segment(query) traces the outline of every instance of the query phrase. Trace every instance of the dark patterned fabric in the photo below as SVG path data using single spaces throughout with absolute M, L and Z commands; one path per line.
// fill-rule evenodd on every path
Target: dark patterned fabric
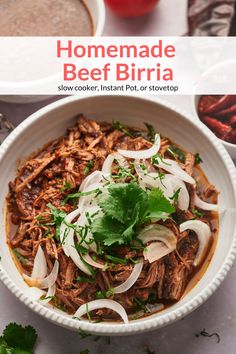
M 235 0 L 188 0 L 188 12 L 189 36 L 227 36 L 229 33 L 231 22 L 233 18 L 234 14 Z

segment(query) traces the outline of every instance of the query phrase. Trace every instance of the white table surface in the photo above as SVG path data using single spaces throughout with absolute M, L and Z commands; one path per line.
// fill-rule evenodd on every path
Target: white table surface
M 90 354 L 124 354 L 129 353 L 144 354 L 147 347 L 157 354 L 236 354 L 236 286 L 235 282 L 236 274 L 236 269 L 233 267 L 223 284 L 207 302 L 194 312 L 182 320 L 167 327 L 146 334 L 127 337 L 111 337 L 111 344 L 107 344 L 106 338 L 102 338 L 97 342 L 91 337 L 81 340 L 78 334 L 56 326 L 48 322 L 31 311 L 21 303 L 0 283 L 0 333 L 9 322 L 14 322 L 33 325 L 37 330 L 39 338 L 35 354 L 78 354 L 85 349 L 90 349 Z M 143 19 L 129 21 L 117 18 L 108 11 L 105 31 L 104 35 L 180 35 L 186 31 L 186 0 L 162 0 L 155 12 Z M 55 98 L 48 101 L 25 105 L 12 104 L 0 102 L 0 112 L 6 114 L 13 123 L 17 124 L 33 112 Z M 171 101 L 191 114 L 191 99 L 187 96 L 177 96 L 175 97 L 165 97 L 165 99 Z M 204 327 L 209 333 L 218 332 L 222 341 L 217 345 L 215 338 L 195 337 L 196 333 L 200 332 Z

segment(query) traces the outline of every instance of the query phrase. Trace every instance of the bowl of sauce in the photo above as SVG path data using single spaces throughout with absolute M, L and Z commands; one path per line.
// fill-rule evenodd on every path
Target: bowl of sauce
M 0 36 L 100 36 L 103 30 L 105 18 L 105 11 L 103 1 L 99 0 L 27 0 L 0 0 Z
M 53 37 L 66 36 L 68 37 L 73 36 L 79 37 L 90 36 L 101 36 L 103 32 L 105 21 L 105 6 L 103 0 L 39 0 L 0 0 L 0 37 L 7 36 L 13 37 L 49 36 Z M 14 82 L 21 85 L 37 85 L 36 81 L 41 77 L 42 72 L 47 72 L 43 68 L 40 75 L 40 65 L 38 71 L 33 73 L 32 77 L 36 77 L 30 81 L 24 82 L 18 78 L 5 80 L 2 74 L 1 79 L 2 92 L 6 92 L 5 95 L 0 96 L 1 100 L 9 102 L 22 103 L 29 103 L 43 100 L 49 97 L 48 95 L 9 95 L 10 87 L 15 87 Z M 17 50 L 15 50 L 16 58 L 13 53 L 11 59 L 13 61 L 14 71 L 18 73 L 22 71 L 22 65 L 17 58 Z M 25 48 L 26 55 L 30 56 L 30 48 Z M 50 74 L 45 79 L 45 88 L 50 77 Z

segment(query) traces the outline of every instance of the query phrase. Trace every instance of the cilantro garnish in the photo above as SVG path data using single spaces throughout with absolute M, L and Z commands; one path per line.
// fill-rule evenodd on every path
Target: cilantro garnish
M 87 175 L 93 167 L 94 165 L 94 160 L 90 160 L 92 161 L 89 161 L 84 170 L 84 175 Z
M 167 218 L 171 214 L 175 212 L 175 208 L 171 204 L 168 199 L 166 199 L 162 191 L 158 188 L 154 189 L 149 192 L 143 190 L 135 183 L 118 183 L 112 184 L 108 187 L 108 194 L 102 195 L 98 201 L 98 203 L 105 214 L 101 217 L 95 218 L 91 226 L 91 230 L 94 236 L 95 241 L 101 242 L 106 246 L 110 246 L 114 244 L 129 244 L 134 238 L 141 225 L 152 219 L 156 221 Z
M 205 330 L 205 327 L 203 330 L 196 334 L 194 335 L 197 337 L 203 336 L 206 337 L 211 337 L 215 336 L 218 344 L 219 342 L 220 344 L 220 336 L 219 334 L 215 332 L 210 334 Z
M 181 188 L 177 189 L 174 193 L 172 197 L 169 198 L 175 202 L 175 204 L 178 200 L 180 191 L 181 191 Z
M 87 337 L 91 336 L 91 334 L 86 332 L 80 328 L 78 329 L 78 333 L 81 339 L 87 338 Z
M 95 294 L 96 298 L 99 299 L 109 298 L 114 296 L 114 288 L 110 288 L 106 291 L 97 291 Z
M 176 155 L 180 161 L 184 163 L 185 163 L 186 157 L 184 152 L 178 147 L 174 145 L 171 145 L 167 150 L 170 154 L 176 158 Z
M 67 215 L 65 211 L 58 209 L 50 203 L 48 203 L 47 206 L 50 210 L 50 212 L 52 216 L 54 225 L 55 225 L 55 237 L 58 241 L 60 238 L 60 226 L 62 222 L 66 216 Z
M 126 135 L 132 137 L 133 139 L 133 135 L 128 131 L 126 127 L 123 126 L 121 122 L 117 121 L 113 121 L 113 126 L 115 129 L 120 131 Z
M 17 249 L 16 250 L 14 247 L 13 252 L 15 255 L 19 260 L 22 264 L 26 264 L 28 262 L 26 260 Z
M 155 137 L 156 133 L 155 128 L 151 125 L 147 123 L 144 123 L 147 128 L 148 132 L 147 137 L 151 142 L 154 142 L 155 141 Z
M 95 279 L 82 276 L 78 276 L 75 280 L 78 282 L 83 282 L 94 283 L 95 281 Z
M 33 349 L 35 345 L 38 336 L 34 328 L 31 326 L 22 327 L 22 326 L 15 323 L 9 323 L 4 330 L 2 335 L 0 338 L 0 354 L 33 354 Z
M 197 215 L 195 216 L 200 218 L 204 216 L 204 213 L 201 212 L 196 209 L 192 209 L 191 212 L 195 215 Z
M 203 163 L 203 161 L 199 153 L 196 153 L 195 156 L 195 165 L 197 165 L 201 163 L 202 161 Z
M 106 258 L 113 263 L 118 264 L 127 264 L 127 260 L 123 258 L 113 257 L 115 256 L 106 255 Z
M 65 205 L 69 199 L 73 199 L 77 198 L 78 199 L 83 196 L 91 195 L 92 194 L 96 194 L 100 193 L 100 189 L 99 188 L 86 192 L 79 192 L 72 194 L 68 194 L 62 203 L 62 205 Z
M 64 185 L 60 190 L 63 191 L 65 191 L 72 188 L 72 187 L 71 183 L 70 183 L 66 181 Z
M 154 354 L 156 353 L 148 348 L 147 347 L 145 352 L 148 354 Z

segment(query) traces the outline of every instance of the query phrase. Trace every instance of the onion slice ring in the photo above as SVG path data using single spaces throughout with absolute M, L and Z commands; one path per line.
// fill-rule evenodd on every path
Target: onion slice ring
M 195 192 L 194 200 L 195 206 L 202 210 L 211 211 L 219 211 L 219 208 L 217 204 L 208 203 L 200 199 L 198 195 Z
M 193 264 L 194 266 L 198 266 L 201 262 L 207 250 L 207 249 L 211 235 L 211 230 L 209 226 L 205 223 L 199 220 L 189 220 L 185 222 L 181 224 L 180 223 L 179 229 L 180 227 L 180 232 L 182 232 L 186 230 L 191 230 L 195 232 L 197 234 L 199 242 L 199 247 L 195 258 Z
M 93 260 L 91 256 L 90 257 L 89 253 L 86 254 L 81 257 L 83 258 L 85 262 L 92 266 L 96 268 L 102 269 L 104 268 L 104 264 L 99 263 Z
M 128 322 L 128 317 L 124 307 L 117 302 L 113 300 L 105 299 L 98 299 L 100 300 L 95 300 L 82 305 L 79 308 L 75 313 L 74 316 L 80 318 L 88 312 L 93 311 L 99 309 L 106 308 L 110 309 L 119 314 L 122 319 L 126 325 Z
M 190 184 L 196 184 L 196 183 L 193 177 L 191 177 L 188 173 L 184 171 L 176 161 L 169 159 L 168 159 L 163 158 L 158 160 L 158 164 L 153 164 L 156 166 L 154 167 L 160 168 L 170 173 L 184 181 Z
M 143 267 L 143 259 L 141 259 L 138 263 L 134 265 L 133 269 L 130 275 L 126 280 L 125 282 L 114 288 L 114 293 L 117 294 L 125 292 L 131 288 L 135 283 L 139 277 Z
M 144 259 L 149 261 L 149 263 L 153 263 L 153 262 L 158 260 L 172 252 L 174 250 L 172 250 L 165 245 L 164 243 L 157 241 L 158 242 L 153 242 L 146 246 L 144 252 L 143 250 Z
M 56 282 L 59 270 L 59 263 L 56 259 L 52 270 L 50 274 L 46 277 L 42 279 L 29 277 L 29 276 L 23 273 L 23 277 L 24 279 L 30 287 L 31 286 L 36 287 L 40 289 L 44 289 L 52 287 L 55 283 Z
M 40 279 L 44 278 L 47 274 L 47 265 L 46 258 L 42 249 L 41 245 L 39 245 L 38 248 L 34 261 L 33 269 L 31 274 L 31 278 L 40 278 Z
M 118 153 L 123 156 L 127 158 L 136 159 L 146 159 L 150 158 L 158 153 L 159 149 L 160 149 L 161 143 L 160 135 L 156 133 L 153 146 L 151 148 L 144 150 L 126 150 L 118 149 Z

